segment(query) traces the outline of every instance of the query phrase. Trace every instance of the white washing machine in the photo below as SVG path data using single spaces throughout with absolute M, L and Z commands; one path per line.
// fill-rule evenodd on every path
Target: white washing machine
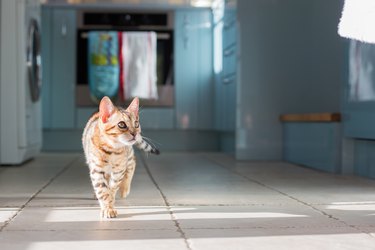
M 40 150 L 42 141 L 40 92 L 41 84 L 41 56 L 40 37 L 41 31 L 40 22 L 41 18 L 40 5 L 39 0 L 0 0 L 0 72 L 0 164 L 20 164 L 36 155 Z

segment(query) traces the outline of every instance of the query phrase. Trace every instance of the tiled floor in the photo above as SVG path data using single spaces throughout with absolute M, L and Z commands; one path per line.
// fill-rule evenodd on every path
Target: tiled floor
M 81 154 L 42 154 L 37 159 L 19 167 L 0 167 L 0 250 L 35 249 L 112 249 L 289 249 L 375 249 L 375 181 L 351 176 L 337 176 L 315 171 L 290 164 L 275 162 L 236 162 L 229 155 L 210 153 L 165 153 L 159 156 L 140 156 L 129 199 L 117 201 L 118 218 L 107 220 L 99 220 L 99 210 L 90 185 L 87 168 Z

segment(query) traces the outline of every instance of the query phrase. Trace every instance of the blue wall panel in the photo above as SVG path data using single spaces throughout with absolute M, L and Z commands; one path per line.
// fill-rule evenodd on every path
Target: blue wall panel
M 238 0 L 237 9 L 239 25 L 239 47 L 240 63 L 237 89 L 237 101 L 236 158 L 243 160 L 280 160 L 282 156 L 282 127 L 278 119 L 280 114 L 291 113 L 305 113 L 340 112 L 341 86 L 345 60 L 343 39 L 337 35 L 337 25 L 342 9 L 342 1 L 316 0 L 312 1 L 280 0 L 273 1 L 255 0 Z

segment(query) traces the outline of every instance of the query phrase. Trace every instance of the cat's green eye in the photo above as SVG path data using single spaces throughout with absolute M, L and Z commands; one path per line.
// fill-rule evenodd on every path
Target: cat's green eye
M 127 129 L 127 126 L 125 122 L 122 121 L 117 124 L 120 129 Z
M 137 121 L 134 122 L 134 127 L 137 128 L 139 127 L 139 122 Z

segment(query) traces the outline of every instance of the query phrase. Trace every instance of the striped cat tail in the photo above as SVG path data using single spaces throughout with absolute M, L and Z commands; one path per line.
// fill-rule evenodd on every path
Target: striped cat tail
M 140 142 L 138 142 L 135 144 L 137 148 L 146 152 L 148 152 L 158 155 L 160 154 L 160 151 L 153 145 L 148 142 L 143 138 L 142 139 Z

